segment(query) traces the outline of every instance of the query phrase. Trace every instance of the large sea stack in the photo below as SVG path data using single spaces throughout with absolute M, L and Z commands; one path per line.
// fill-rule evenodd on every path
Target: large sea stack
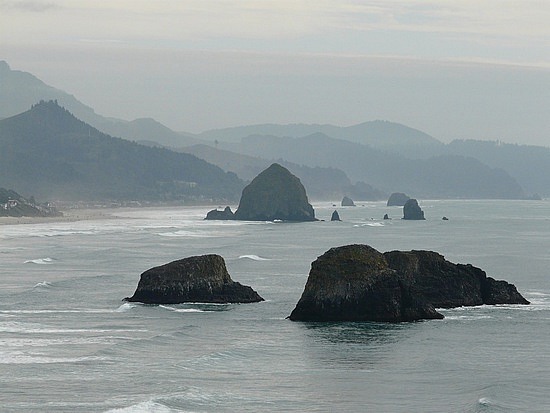
M 275 163 L 254 178 L 250 184 L 244 188 L 242 194 L 238 208 L 234 215 L 234 219 L 240 220 L 257 221 L 316 221 L 313 207 L 309 204 L 305 189 L 299 179 L 279 164 Z
M 294 321 L 368 321 L 391 322 L 411 321 L 423 319 L 440 319 L 444 317 L 435 309 L 486 304 L 530 304 L 521 295 L 512 284 L 487 277 L 484 271 L 470 265 L 454 264 L 446 260 L 438 253 L 427 251 L 412 251 L 408 252 L 394 251 L 382 254 L 368 245 L 350 245 L 331 249 L 312 263 L 311 270 L 303 294 L 289 318 Z
M 421 209 L 416 199 L 409 199 L 403 207 L 403 220 L 425 220 L 424 213 Z
M 207 255 L 190 257 L 149 269 L 142 274 L 136 290 L 133 296 L 125 299 L 129 301 L 150 304 L 170 304 L 190 302 L 213 303 L 248 303 L 264 301 L 250 286 L 244 286 L 232 280 L 228 272 L 223 258 L 219 255 L 211 254 Z

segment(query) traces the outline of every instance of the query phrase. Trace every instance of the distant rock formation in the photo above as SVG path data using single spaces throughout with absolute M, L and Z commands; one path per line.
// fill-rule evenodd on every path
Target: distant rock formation
M 409 199 L 403 207 L 403 219 L 408 220 L 425 220 L 424 213 L 419 206 L 416 199 Z
M 252 288 L 233 281 L 227 271 L 224 260 L 220 255 L 211 254 L 200 256 L 194 256 L 149 269 L 142 274 L 136 290 L 133 296 L 125 299 L 131 302 L 140 302 L 148 304 L 172 304 L 190 302 L 219 303 L 248 303 L 264 301 Z
M 332 213 L 331 220 L 332 221 L 341 221 L 339 214 L 336 210 Z
M 352 207 L 356 206 L 353 200 L 347 196 L 344 196 L 341 202 L 341 206 L 346 207 L 344 206 L 348 206 Z
M 206 218 L 205 216 L 205 220 L 231 220 L 235 219 L 234 214 L 229 206 L 228 206 L 222 211 L 215 209 L 208 212 Z
M 4 216 L 15 217 L 56 217 L 64 215 L 53 206 L 47 203 L 40 204 L 35 201 L 33 196 L 28 199 L 23 197 L 16 192 L 5 188 L 0 188 L 0 217 Z
M 397 193 L 392 193 L 388 199 L 387 204 L 387 206 L 404 206 L 406 202 L 410 199 L 410 197 L 403 193 L 395 192 Z
M 446 221 L 450 220 L 445 216 L 444 217 L 443 215 L 442 220 Z
M 484 271 L 471 265 L 453 264 L 437 253 L 428 251 L 412 251 L 408 252 L 394 251 L 382 254 L 368 245 L 349 245 L 330 249 L 312 263 L 311 270 L 303 294 L 289 318 L 294 321 L 368 321 L 391 322 L 411 321 L 423 319 L 440 319 L 444 317 L 435 309 L 486 304 L 530 304 L 521 295 L 512 284 L 487 277 Z
M 309 204 L 305 189 L 298 178 L 292 174 L 285 168 L 275 163 L 255 177 L 250 184 L 243 189 L 238 209 L 233 216 L 238 220 L 259 221 L 272 221 L 276 220 L 301 222 L 306 221 L 316 221 L 313 207 Z
M 384 213 L 383 219 L 385 220 L 389 220 L 390 219 L 387 213 L 385 215 Z

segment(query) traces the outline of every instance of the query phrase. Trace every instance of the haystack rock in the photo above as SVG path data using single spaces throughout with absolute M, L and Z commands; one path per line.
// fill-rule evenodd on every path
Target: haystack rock
M 149 269 L 142 274 L 136 290 L 133 296 L 125 299 L 131 302 L 139 302 L 149 304 L 170 304 L 190 302 L 213 303 L 248 303 L 264 301 L 252 288 L 233 281 L 228 273 L 223 257 L 211 253 L 210 255 L 194 256 Z
M 424 213 L 421 209 L 416 199 L 409 199 L 403 207 L 403 215 L 404 213 L 403 219 L 408 220 L 425 220 Z
M 238 208 L 234 215 L 236 220 L 261 221 L 295 221 L 299 222 L 308 221 L 316 221 L 315 214 L 313 208 L 309 203 L 305 189 L 299 179 L 279 164 L 275 163 L 254 178 L 250 184 L 244 188 L 242 194 Z
M 341 202 L 341 206 L 346 207 L 346 206 L 350 206 L 352 207 L 356 206 L 353 200 L 350 198 L 346 196 L 344 196 Z
M 395 192 L 397 193 L 392 193 L 388 199 L 387 204 L 387 206 L 404 206 L 406 202 L 410 199 L 410 197 L 403 193 Z
M 408 252 L 394 251 L 382 254 L 368 245 L 349 245 L 331 249 L 314 261 L 302 296 L 289 317 L 292 321 L 367 321 L 390 322 L 412 321 L 423 319 L 440 319 L 444 317 L 435 309 L 486 304 L 530 304 L 521 295 L 512 284 L 487 277 L 484 271 L 471 265 L 453 264 L 437 253 L 428 251 L 412 251 Z

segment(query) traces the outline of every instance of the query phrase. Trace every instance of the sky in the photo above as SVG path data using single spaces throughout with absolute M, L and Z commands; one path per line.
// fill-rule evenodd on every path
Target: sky
M 378 119 L 398 122 L 419 129 L 445 142 L 455 139 L 485 139 L 550 146 L 550 0 L 380 0 L 376 1 L 224 0 L 0 0 L 0 58 L 7 61 L 12 69 L 30 72 L 45 82 L 73 95 L 102 115 L 130 120 L 141 117 L 152 117 L 175 130 L 193 132 L 247 124 L 270 123 L 318 123 L 345 126 Z

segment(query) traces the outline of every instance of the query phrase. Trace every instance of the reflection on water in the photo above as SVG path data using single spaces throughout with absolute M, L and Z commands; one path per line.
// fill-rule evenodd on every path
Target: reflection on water
M 414 330 L 417 323 L 406 323 L 388 324 L 372 322 L 347 322 L 343 323 L 327 322 L 319 323 L 303 323 L 305 332 L 304 336 L 306 341 L 304 348 L 312 351 L 305 351 L 318 362 L 335 367 L 352 365 L 356 368 L 372 368 L 391 356 L 394 345 L 400 341 L 407 339 Z

